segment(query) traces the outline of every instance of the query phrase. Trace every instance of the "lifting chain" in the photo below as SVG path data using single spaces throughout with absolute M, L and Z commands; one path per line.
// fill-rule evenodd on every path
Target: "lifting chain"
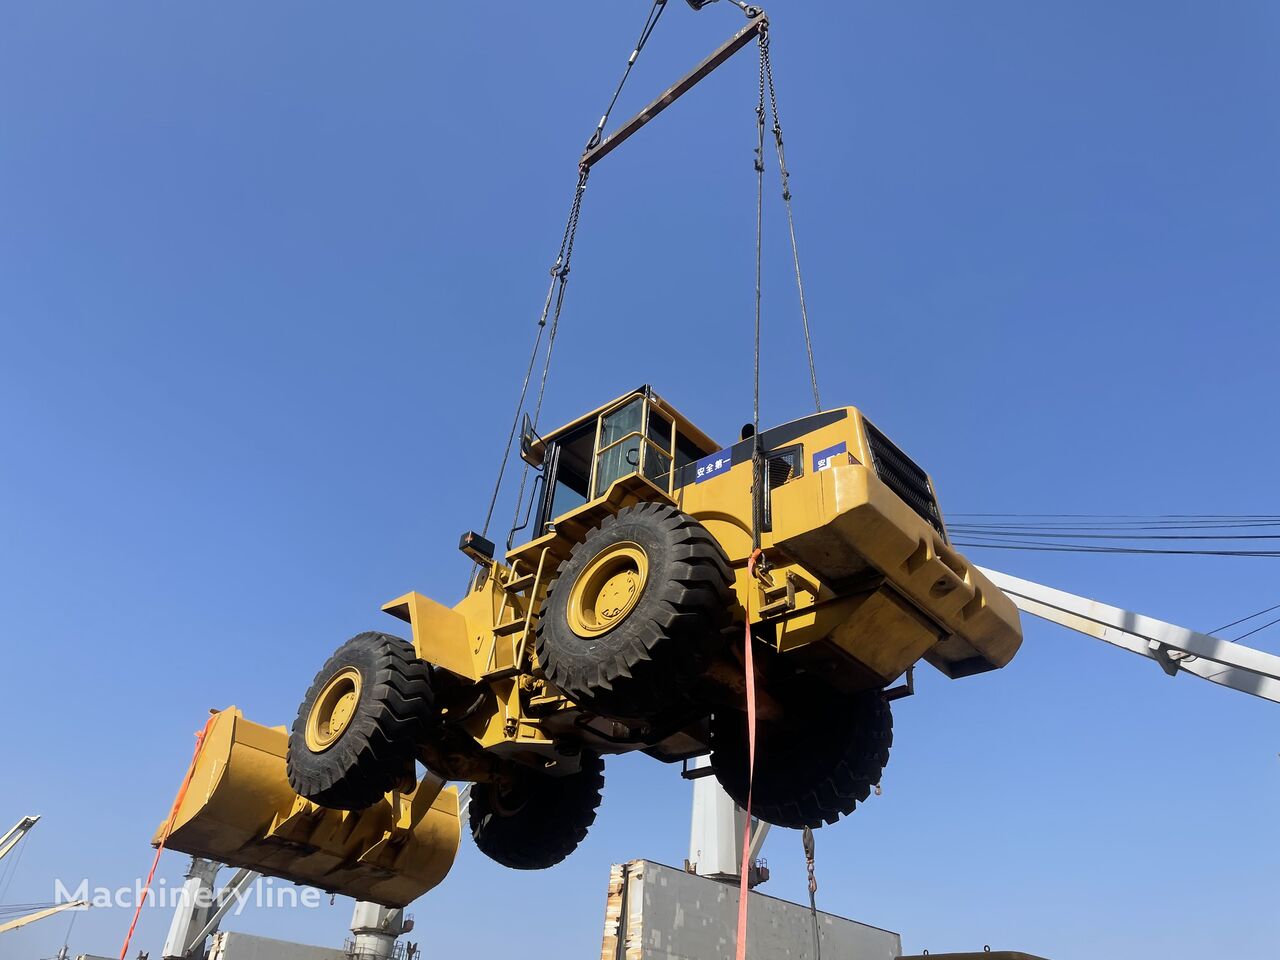
M 578 179 L 558 254 L 550 270 L 551 279 L 537 327 L 535 341 L 521 389 L 481 534 L 487 536 L 526 399 L 533 371 L 545 332 L 547 336 L 547 344 L 537 399 L 532 417 L 532 423 L 536 429 L 545 392 L 559 320 L 563 306 L 582 203 L 589 175 L 589 166 L 580 163 Z M 599 143 L 613 109 L 639 56 L 656 27 L 668 0 L 654 0 L 638 40 L 605 111 L 588 139 L 586 150 Z M 522 470 L 512 527 L 518 525 L 521 505 L 528 477 L 528 465 Z
M 610 115 L 634 66 L 665 9 L 667 0 L 654 0 L 638 41 L 628 60 L 624 71 L 608 105 L 586 145 L 587 151 L 599 144 L 602 139 Z
M 756 174 L 756 238 L 755 261 L 753 399 L 752 463 L 753 467 L 752 528 L 753 549 L 759 551 L 762 545 L 762 531 L 764 519 L 764 466 L 760 435 L 760 399 L 763 221 L 764 138 L 766 111 L 767 28 L 759 36 L 760 55 L 758 100 L 756 108 L 757 130 L 757 141 L 754 151 L 754 167 Z
M 811 386 L 816 410 L 821 407 L 806 300 L 796 238 L 790 186 L 770 54 L 767 20 L 757 34 L 760 58 L 757 115 L 757 141 L 754 160 L 757 175 L 756 266 L 753 399 L 754 437 L 759 438 L 760 406 L 761 298 L 762 281 L 764 134 L 766 116 L 771 117 L 796 279 Z M 538 323 L 538 328 L 481 534 L 487 535 L 527 396 L 545 332 L 547 341 L 541 377 L 531 423 L 536 428 L 544 398 L 558 325 L 564 302 L 574 243 L 590 168 L 584 160 L 579 167 L 579 175 L 558 255 L 551 269 L 551 280 Z M 656 27 L 668 0 L 654 0 L 638 39 L 610 101 L 587 141 L 586 151 L 600 145 L 610 115 L 635 64 Z M 763 516 L 762 498 L 757 494 L 753 514 L 753 545 L 759 547 Z M 753 445 L 753 467 L 757 490 L 761 484 L 763 469 L 761 444 L 757 438 Z M 527 482 L 528 466 L 522 472 L 512 527 L 516 527 Z M 740 0 L 731 0 L 750 17 L 761 16 L 761 10 Z
M 817 884 L 815 872 L 815 843 L 813 831 L 810 827 L 806 826 L 803 831 L 802 837 L 807 869 L 813 946 L 813 960 L 820 960 L 821 954 L 818 917 L 816 907 L 816 900 Z
M 812 392 L 816 411 L 822 411 L 808 315 L 793 214 L 790 176 L 786 163 L 783 135 L 779 115 L 771 62 L 769 35 L 766 29 L 759 37 L 761 88 L 761 112 L 766 86 L 772 120 L 772 129 L 779 166 L 782 198 L 785 206 L 796 281 Z M 763 112 L 758 121 L 763 125 Z
M 554 305 L 547 337 L 547 346 L 532 422 L 536 428 L 544 398 L 553 351 L 570 272 L 570 267 L 583 199 L 590 171 L 584 165 L 580 170 L 559 254 L 551 271 L 552 279 L 539 322 L 540 334 L 542 327 L 546 325 L 548 312 L 554 295 Z M 527 463 L 521 473 L 512 525 L 513 529 L 519 522 L 520 509 L 526 487 L 529 469 Z M 516 418 L 523 407 L 523 391 Z M 513 436 L 508 441 L 508 458 Z
M 570 271 L 570 264 L 583 199 L 589 174 L 586 169 L 580 169 L 578 179 L 558 254 L 550 270 L 551 279 L 537 325 L 538 329 L 521 388 L 512 423 L 502 456 L 494 488 L 481 532 L 482 537 L 487 535 L 523 409 L 545 331 L 548 339 L 535 412 L 533 419 L 536 424 L 544 395 L 554 343 Z M 520 494 L 517 498 L 517 523 L 519 507 L 527 476 L 527 468 L 521 476 Z M 552 321 L 548 330 L 548 315 Z
M 816 412 L 822 410 L 795 227 L 789 171 L 786 164 L 784 141 L 771 62 L 769 28 L 766 22 L 758 36 L 759 58 L 759 79 L 756 111 L 757 141 L 754 151 L 754 166 L 757 181 L 754 352 L 753 387 L 753 547 L 760 547 L 763 522 L 763 493 L 764 456 L 760 444 L 760 392 L 763 214 L 764 137 L 767 116 L 772 119 L 771 127 L 779 168 L 782 198 L 785 206 L 799 302 L 811 390 Z

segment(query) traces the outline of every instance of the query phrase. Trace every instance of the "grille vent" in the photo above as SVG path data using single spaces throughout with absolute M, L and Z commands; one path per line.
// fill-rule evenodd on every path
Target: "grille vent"
M 931 484 L 925 472 L 869 421 L 863 419 L 874 468 L 879 478 L 916 513 L 932 525 L 945 539 L 946 535 L 941 516 Z
M 802 475 L 803 446 L 797 445 L 792 447 L 771 451 L 766 456 L 765 461 L 766 495 L 764 499 L 764 508 L 763 529 L 772 531 L 771 491 L 785 483 Z

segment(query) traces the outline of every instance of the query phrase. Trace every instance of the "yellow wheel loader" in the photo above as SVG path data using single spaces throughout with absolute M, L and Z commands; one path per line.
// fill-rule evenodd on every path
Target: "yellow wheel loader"
M 520 455 L 537 471 L 525 524 L 513 531 L 503 557 L 479 534 L 464 534 L 460 548 L 478 564 L 463 598 L 451 607 L 411 591 L 382 609 L 409 625 L 412 641 L 370 632 L 346 642 L 317 674 L 292 727 L 287 750 L 288 781 L 297 793 L 322 807 L 359 811 L 392 790 L 412 790 L 418 761 L 437 779 L 472 782 L 469 823 L 479 849 L 510 868 L 535 869 L 558 863 L 583 840 L 601 797 L 604 755 L 639 750 L 668 763 L 710 753 L 714 774 L 732 797 L 745 804 L 748 781 L 746 684 L 756 684 L 759 717 L 752 813 L 786 827 L 820 826 L 851 812 L 879 781 L 892 744 L 889 686 L 922 659 L 953 679 L 1006 666 L 1022 642 L 1018 614 L 1011 600 L 950 546 L 930 477 L 854 407 L 827 410 L 750 436 L 727 448 L 715 442 L 648 387 L 639 388 L 541 437 L 526 423 Z M 749 630 L 757 673 L 749 682 L 743 668 L 744 634 Z

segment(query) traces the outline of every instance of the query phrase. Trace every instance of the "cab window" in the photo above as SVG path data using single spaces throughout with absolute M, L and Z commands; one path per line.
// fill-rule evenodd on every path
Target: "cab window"
M 636 472 L 640 464 L 642 437 L 641 431 L 644 408 L 643 398 L 636 397 L 621 407 L 602 416 L 597 444 L 596 473 L 593 496 L 599 496 L 614 482 L 624 476 Z
M 550 444 L 543 462 L 544 474 L 546 481 L 538 507 L 534 537 L 547 533 L 546 525 L 552 520 L 583 505 L 588 499 L 593 445 L 595 434 L 595 424 L 589 424 L 559 438 Z
M 663 490 L 670 490 L 672 460 L 673 422 L 644 396 L 636 396 L 602 415 L 600 419 L 592 497 L 600 496 L 618 479 L 638 472 Z

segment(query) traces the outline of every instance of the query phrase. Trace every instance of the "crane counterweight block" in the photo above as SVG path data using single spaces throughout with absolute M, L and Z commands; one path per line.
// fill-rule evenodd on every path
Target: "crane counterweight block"
M 247 720 L 236 707 L 215 714 L 193 764 L 189 786 L 180 800 L 164 847 L 389 907 L 403 907 L 444 880 L 453 863 L 460 841 L 458 794 L 438 778 L 427 776 L 411 790 L 389 793 L 374 805 L 357 813 L 323 808 L 298 796 L 289 786 L 285 765 L 288 736 L 284 727 L 269 728 Z M 158 830 L 152 844 L 162 841 L 167 821 Z

